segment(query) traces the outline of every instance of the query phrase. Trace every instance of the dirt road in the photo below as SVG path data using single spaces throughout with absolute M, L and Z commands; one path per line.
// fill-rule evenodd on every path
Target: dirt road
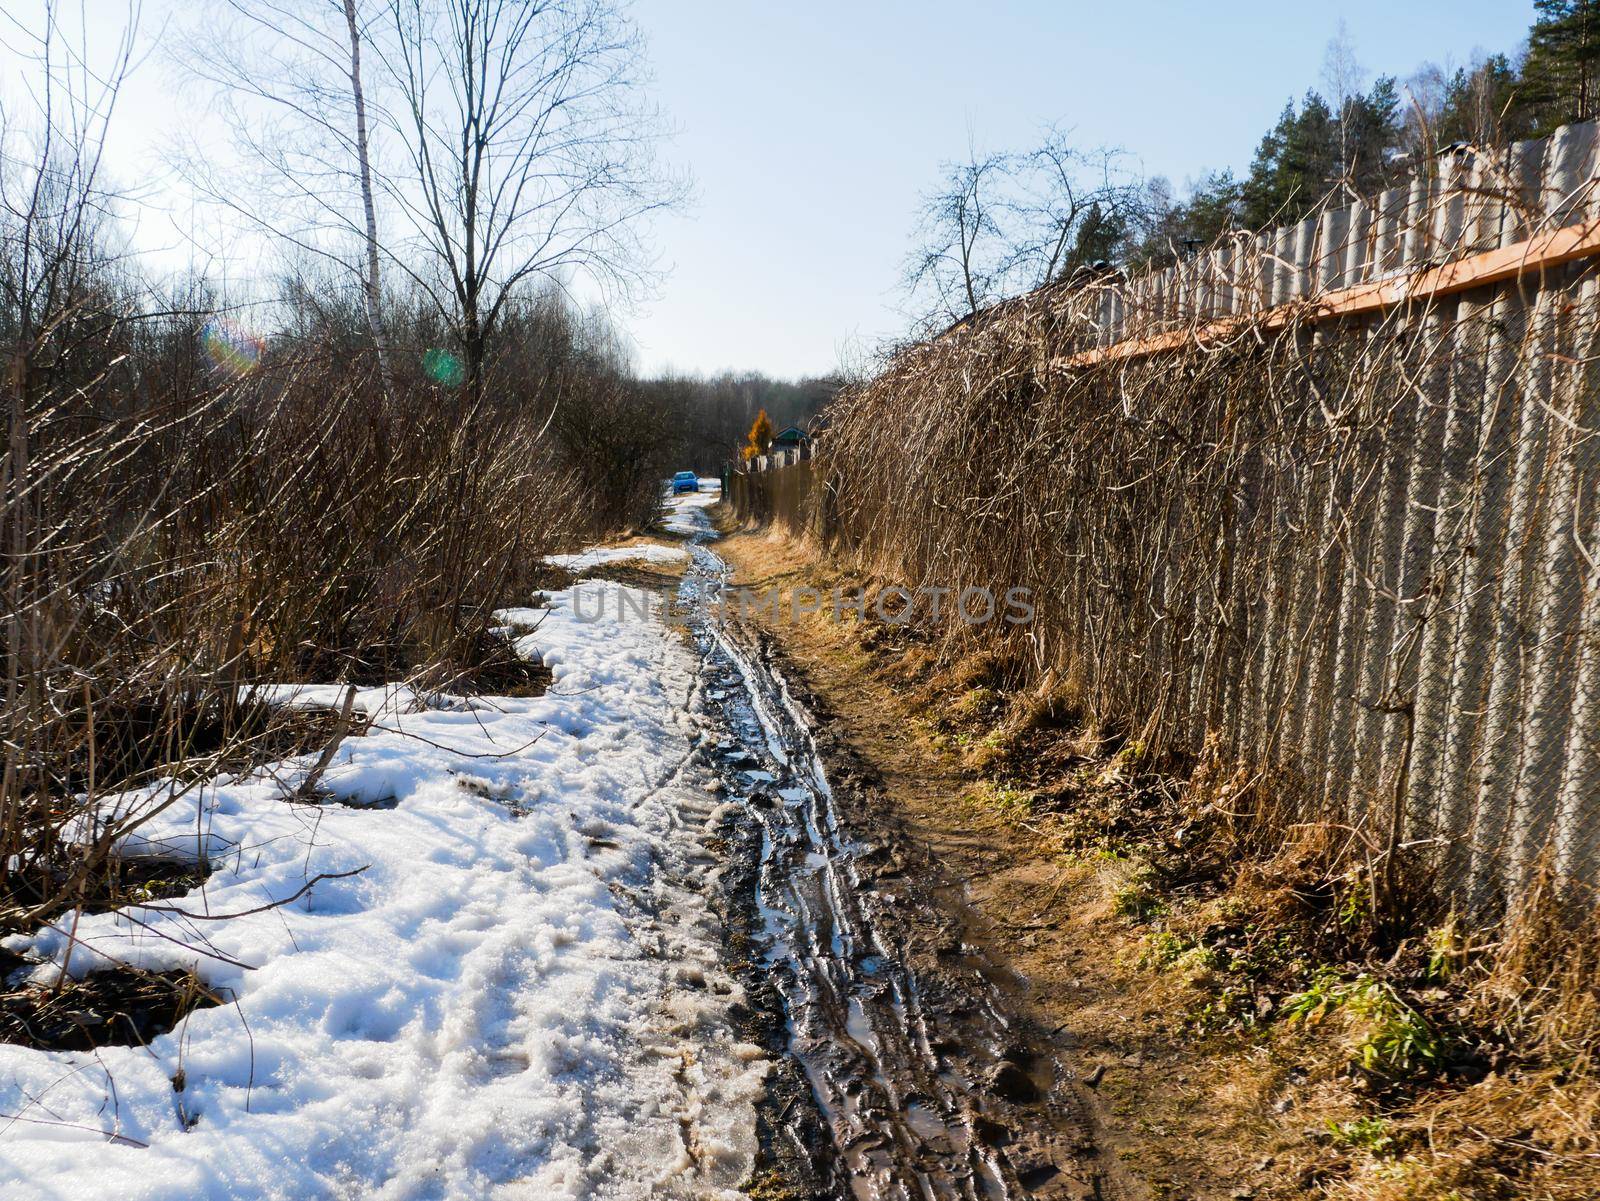
M 1136 1195 L 1114 1159 L 1103 1152 L 1087 1090 L 1022 1014 L 1018 979 L 975 925 L 959 888 L 917 843 L 904 837 L 870 769 L 815 717 L 815 701 L 786 676 L 769 637 L 716 603 L 729 575 L 706 523 L 691 538 L 693 562 L 679 590 L 704 670 L 699 704 L 711 721 L 702 754 L 731 802 L 723 812 L 730 866 L 723 878 L 722 900 L 737 965 L 756 1004 L 749 1024 L 779 1057 L 766 1124 L 767 1182 L 775 1194 L 940 1201 L 959 1199 L 1118 1197 Z

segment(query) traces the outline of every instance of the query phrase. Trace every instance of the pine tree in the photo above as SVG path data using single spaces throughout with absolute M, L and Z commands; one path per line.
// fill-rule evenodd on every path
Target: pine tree
M 1064 257 L 1056 279 L 1068 279 L 1079 269 L 1101 262 L 1114 262 L 1125 244 L 1129 233 L 1129 221 L 1123 212 L 1105 207 L 1098 201 L 1093 201 L 1079 223 L 1074 236 L 1072 247 Z
M 1297 111 L 1292 101 L 1286 105 L 1275 127 L 1266 134 L 1259 145 L 1242 189 L 1242 218 L 1247 227 L 1260 228 L 1291 223 L 1311 207 L 1338 178 L 1339 147 L 1338 128 L 1333 114 L 1317 91 L 1309 91 Z
M 1225 231 L 1239 224 L 1242 199 L 1241 185 L 1229 169 L 1209 174 L 1195 189 L 1188 202 L 1183 238 L 1208 243 Z
M 1447 82 L 1432 132 L 1434 143 L 1440 147 L 1461 141 L 1477 146 L 1486 146 L 1533 136 L 1535 116 L 1525 98 L 1522 82 L 1514 65 L 1505 54 L 1495 54 L 1470 69 L 1459 67 Z
M 1529 48 L 1524 66 L 1521 99 L 1534 112 L 1533 133 L 1543 136 L 1561 124 L 1590 119 L 1600 113 L 1600 0 L 1535 0 L 1536 18 L 1529 34 Z
M 1395 78 L 1384 76 L 1376 81 L 1369 93 L 1348 98 L 1340 117 L 1340 133 L 1343 161 L 1340 165 L 1342 179 L 1357 196 L 1371 195 L 1391 183 L 1389 156 L 1401 137 L 1400 104 Z
M 1226 230 L 1237 227 L 1241 220 L 1241 186 L 1230 171 L 1210 172 L 1192 187 L 1185 201 L 1173 202 L 1166 180 L 1155 179 L 1147 186 L 1146 217 L 1140 229 L 1138 241 L 1131 246 L 1129 258 L 1133 262 L 1159 266 L 1168 264 L 1188 247 L 1207 246 Z
M 1258 147 L 1249 174 L 1240 188 L 1240 218 L 1247 227 L 1258 229 L 1294 223 L 1306 215 L 1335 187 L 1342 185 L 1358 196 L 1375 192 L 1391 181 L 1390 157 L 1400 138 L 1399 99 L 1394 78 L 1380 77 L 1368 93 L 1350 96 L 1336 115 L 1317 91 L 1308 92 L 1297 110 L 1291 101 Z

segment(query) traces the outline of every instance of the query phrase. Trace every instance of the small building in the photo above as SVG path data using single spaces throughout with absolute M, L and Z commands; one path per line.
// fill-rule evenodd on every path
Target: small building
M 790 426 L 778 432 L 774 437 L 768 449 L 769 453 L 800 448 L 809 444 L 812 436 L 804 430 L 796 426 Z

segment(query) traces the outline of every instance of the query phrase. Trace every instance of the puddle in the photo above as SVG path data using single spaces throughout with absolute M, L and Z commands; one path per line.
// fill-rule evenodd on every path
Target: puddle
M 781 1005 L 786 1051 L 804 1079 L 829 1138 L 837 1195 L 871 1201 L 996 1201 L 1014 1197 L 1068 1195 L 1035 1182 L 1066 1182 L 1057 1161 L 1071 1160 L 1068 1142 L 1084 1142 L 1082 1130 L 1068 1130 L 1059 1147 L 1036 1135 L 1019 1139 L 1015 1131 L 1052 1122 L 1021 1117 L 1023 1104 L 989 1085 L 1021 1070 L 1007 1059 L 1025 1040 L 990 977 L 989 965 L 935 914 L 935 885 L 905 878 L 926 873 L 902 870 L 896 853 L 853 835 L 841 815 L 811 721 L 760 639 L 702 606 L 688 622 L 702 662 L 701 706 L 716 722 L 702 753 L 731 796 L 745 799 L 738 813 L 750 854 L 755 934 L 751 951 Z M 727 576 L 723 563 L 695 541 L 680 600 L 712 599 Z M 937 953 L 945 947 L 961 952 L 953 958 Z

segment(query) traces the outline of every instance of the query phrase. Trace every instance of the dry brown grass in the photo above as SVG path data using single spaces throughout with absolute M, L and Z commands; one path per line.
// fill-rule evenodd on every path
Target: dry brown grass
M 1275 793 L 1291 781 L 1231 766 L 1224 755 L 1158 759 L 1132 739 L 1082 721 L 1065 689 L 1047 677 L 1017 688 L 1008 657 L 981 649 L 958 656 L 919 632 L 822 621 L 789 636 L 813 683 L 835 679 L 834 705 L 849 712 L 837 689 L 858 689 L 909 737 L 883 753 L 907 760 L 890 775 L 922 771 L 945 796 L 921 820 L 985 845 L 971 886 L 976 903 L 1038 944 L 1010 948 L 1055 1020 L 1078 1041 L 1082 1072 L 1108 1065 L 1099 1091 L 1129 1165 L 1180 1195 L 1221 1195 L 1248 1184 L 1258 1198 L 1342 1197 L 1372 1201 L 1465 1201 L 1470 1198 L 1587 1201 L 1595 1196 L 1600 1078 L 1592 1059 L 1597 984 L 1595 926 L 1579 919 L 1548 873 L 1507 920 L 1490 928 L 1452 918 L 1435 892 L 1424 860 L 1398 875 L 1406 889 L 1375 911 L 1372 886 L 1382 867 L 1381 838 L 1355 823 L 1307 822 Z M 861 581 L 763 535 L 742 537 L 728 549 L 750 579 L 854 585 Z M 1446 1042 L 1444 1060 L 1394 1073 L 1360 1068 L 1367 1047 L 1388 1037 L 1410 1009 Z M 1297 996 L 1366 980 L 1404 1007 L 1335 1005 L 1316 1022 L 1286 1019 Z M 968 783 L 950 787 L 951 764 Z

